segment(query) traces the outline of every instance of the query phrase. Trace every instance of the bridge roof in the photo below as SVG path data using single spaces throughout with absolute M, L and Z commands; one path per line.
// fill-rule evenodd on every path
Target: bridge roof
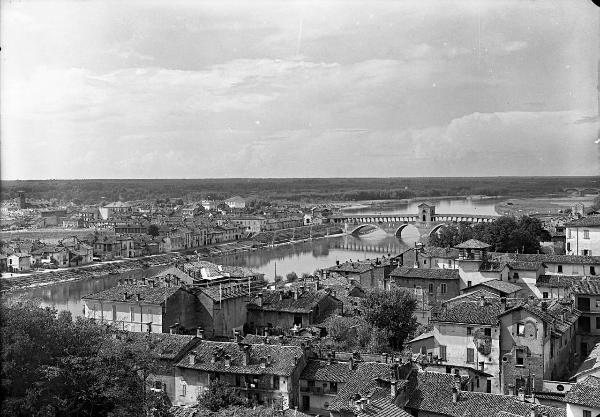
M 457 249 L 486 249 L 490 247 L 491 247 L 491 245 L 475 239 L 470 239 L 454 247 Z
M 400 266 L 393 271 L 390 275 L 395 277 L 412 278 L 430 279 L 437 280 L 456 280 L 460 279 L 460 276 L 458 270 L 450 269 L 444 269 L 416 268 L 412 268 L 404 266 Z

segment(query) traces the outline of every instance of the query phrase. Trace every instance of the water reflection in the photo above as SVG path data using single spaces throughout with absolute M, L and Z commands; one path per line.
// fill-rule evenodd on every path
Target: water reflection
M 266 279 L 273 280 L 276 273 L 283 276 L 293 271 L 300 275 L 304 273 L 312 273 L 318 269 L 334 265 L 337 260 L 341 261 L 380 257 L 389 254 L 393 255 L 401 252 L 410 247 L 419 239 L 418 231 L 413 227 L 407 227 L 403 232 L 401 239 L 388 235 L 380 229 L 360 237 L 346 236 L 332 237 L 306 242 L 292 244 L 251 252 L 237 254 L 211 259 L 215 262 L 230 265 L 246 266 L 259 271 L 265 274 Z M 105 277 L 59 284 L 15 292 L 5 297 L 5 301 L 15 300 L 22 297 L 36 299 L 44 306 L 54 306 L 60 310 L 68 310 L 75 316 L 82 315 L 83 308 L 80 297 L 116 286 L 119 275 L 109 275 Z

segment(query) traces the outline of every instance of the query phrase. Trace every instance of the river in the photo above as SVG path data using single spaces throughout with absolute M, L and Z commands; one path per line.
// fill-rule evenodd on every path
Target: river
M 265 279 L 274 280 L 275 273 L 285 277 L 286 273 L 294 272 L 299 276 L 304 273 L 312 274 L 315 270 L 334 265 L 338 260 L 342 261 L 381 257 L 388 254 L 395 255 L 413 246 L 419 238 L 418 230 L 411 225 L 403 230 L 401 239 L 391 236 L 380 230 L 359 237 L 349 236 L 330 237 L 311 241 L 285 245 L 261 250 L 230 255 L 212 259 L 213 262 L 227 265 L 246 266 L 265 274 Z M 69 310 L 75 317 L 82 314 L 81 296 L 107 289 L 116 285 L 119 278 L 117 274 L 100 278 L 63 283 L 14 292 L 7 296 L 8 301 L 20 298 L 34 299 L 44 306 L 53 306 L 60 310 Z M 497 200 L 488 199 L 482 200 L 453 199 L 435 201 L 436 212 L 452 214 L 496 214 L 493 208 Z M 421 202 L 411 202 L 406 204 L 402 203 L 379 205 L 375 208 L 360 208 L 347 210 L 348 212 L 369 214 L 382 213 L 396 214 L 417 213 L 416 206 Z

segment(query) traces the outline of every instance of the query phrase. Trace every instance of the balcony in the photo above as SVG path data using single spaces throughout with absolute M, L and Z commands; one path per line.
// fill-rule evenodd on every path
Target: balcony
M 299 391 L 316 395 L 337 395 L 338 391 L 337 389 L 328 389 L 330 388 L 325 389 L 322 387 L 315 386 L 311 387 L 305 386 L 301 386 Z

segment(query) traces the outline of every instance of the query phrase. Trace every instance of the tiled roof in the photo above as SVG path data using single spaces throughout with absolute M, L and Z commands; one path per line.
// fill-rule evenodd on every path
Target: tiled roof
M 600 227 L 600 216 L 589 216 L 571 221 L 565 224 L 565 227 Z
M 137 303 L 136 294 L 140 294 L 140 302 L 151 304 L 162 304 L 166 299 L 174 294 L 182 288 L 177 286 L 169 287 L 154 287 L 147 285 L 133 285 L 129 284 L 125 285 L 116 286 L 106 290 L 84 296 L 82 299 L 98 300 L 105 301 L 117 301 L 122 302 Z M 127 298 L 125 301 L 124 296 L 126 292 Z
M 395 277 L 410 278 L 414 278 L 438 280 L 456 280 L 460 279 L 460 276 L 458 270 L 451 269 L 423 268 L 412 268 L 404 266 L 400 266 L 393 271 L 390 275 Z
M 300 360 L 304 356 L 302 347 L 293 346 L 258 344 L 248 345 L 231 342 L 216 342 L 203 340 L 190 354 L 195 351 L 195 364 L 190 363 L 189 354 L 183 357 L 176 366 L 184 368 L 212 372 L 247 374 L 257 375 L 266 374 L 288 376 L 292 374 L 296 367 L 294 356 Z M 248 365 L 243 365 L 244 347 L 248 347 L 249 355 L 249 361 Z M 261 358 L 267 359 L 270 355 L 271 361 L 264 369 L 261 365 Z M 230 357 L 230 366 L 226 366 L 225 359 L 226 355 Z M 213 354 L 216 354 L 216 361 L 212 362 Z
M 573 284 L 572 291 L 574 294 L 591 295 L 600 295 L 600 280 L 596 279 L 594 280 L 586 279 L 579 282 Z
M 377 386 L 376 378 L 381 378 L 390 379 L 392 375 L 389 364 L 370 362 L 363 362 L 358 364 L 352 378 L 339 390 L 337 395 L 330 405 L 329 410 L 336 411 L 347 410 L 349 407 L 348 403 L 351 397 L 356 394 L 366 395 Z
M 409 400 L 406 407 L 420 412 L 433 413 L 453 417 L 489 417 L 497 415 L 501 412 L 516 416 L 529 417 L 533 404 L 521 401 L 515 396 L 503 395 L 475 392 L 461 391 L 457 402 L 453 403 L 452 387 L 453 389 L 454 376 L 449 374 L 430 372 L 420 372 L 418 376 L 418 383 Z M 550 417 L 566 417 L 565 409 L 541 405 L 537 405 L 537 410 L 541 413 L 546 414 Z
M 600 405 L 600 382 L 600 378 L 593 376 L 589 376 L 585 379 L 576 383 L 566 395 L 566 402 L 592 408 L 600 409 Z
M 536 282 L 536 286 L 539 287 L 570 288 L 574 284 L 582 280 L 584 276 L 553 275 L 552 275 L 540 275 Z
M 432 321 L 443 322 L 492 325 L 493 326 L 498 325 L 498 317 L 504 311 L 504 307 L 498 298 L 492 299 L 486 298 L 483 306 L 480 305 L 480 299 L 471 299 L 465 298 L 464 300 L 445 303 L 442 308 L 438 309 L 438 313 L 436 317 L 432 317 Z
M 486 249 L 490 247 L 491 247 L 491 245 L 475 239 L 470 239 L 454 247 L 457 249 Z
M 600 265 L 600 256 L 565 255 L 545 254 L 528 254 L 506 253 L 489 253 L 490 257 L 499 261 L 503 260 L 508 261 L 541 262 L 548 264 L 559 264 Z
M 456 259 L 459 255 L 459 251 L 455 248 L 446 248 L 431 246 L 429 246 L 424 248 L 421 255 L 428 257 L 443 258 L 447 258 Z
M 257 306 L 258 298 L 254 298 L 248 305 L 248 309 L 271 311 L 281 311 L 297 313 L 308 313 L 316 307 L 321 300 L 329 295 L 326 291 L 321 290 L 317 291 L 306 291 L 302 293 L 298 293 L 297 299 L 294 299 L 293 295 L 284 295 L 282 299 L 279 291 L 267 291 L 263 293 L 262 306 Z
M 124 333 L 119 333 L 120 340 L 129 344 L 140 348 L 147 351 L 151 357 L 167 360 L 174 360 L 182 355 L 198 343 L 201 340 L 195 336 L 164 333 L 150 333 L 126 332 Z
M 536 271 L 546 266 L 541 262 L 537 262 L 515 261 L 510 261 L 505 264 L 512 270 L 531 271 Z
M 506 281 L 496 280 L 492 280 L 486 281 L 469 288 L 487 287 L 505 294 L 511 294 L 520 291 L 521 287 Z
M 371 394 L 371 401 L 369 405 L 364 405 L 363 409 L 357 412 L 357 417 L 368 417 L 372 416 L 383 417 L 410 417 L 412 416 L 399 405 L 392 401 L 389 389 L 381 388 L 375 388 Z
M 300 377 L 301 379 L 319 381 L 326 381 L 342 383 L 347 382 L 353 375 L 354 371 L 350 366 L 350 362 L 339 362 L 333 361 L 330 365 L 327 361 L 312 359 L 309 360 Z
M 575 324 L 580 315 L 580 311 L 570 309 L 571 305 L 560 300 L 555 299 L 542 301 L 538 299 L 532 300 L 525 300 L 514 306 L 507 309 L 500 314 L 505 315 L 517 310 L 522 309 L 530 313 L 535 315 L 548 323 L 556 323 L 553 332 L 555 336 L 564 334 L 569 328 Z M 565 313 L 563 321 L 563 312 Z
M 573 377 L 573 379 L 578 379 L 581 375 L 597 369 L 600 370 L 600 343 L 597 343 L 588 356 L 587 356 L 579 367 L 576 373 Z
M 329 271 L 336 272 L 362 273 L 369 271 L 374 268 L 370 263 L 358 262 L 345 262 L 335 266 L 328 268 Z

